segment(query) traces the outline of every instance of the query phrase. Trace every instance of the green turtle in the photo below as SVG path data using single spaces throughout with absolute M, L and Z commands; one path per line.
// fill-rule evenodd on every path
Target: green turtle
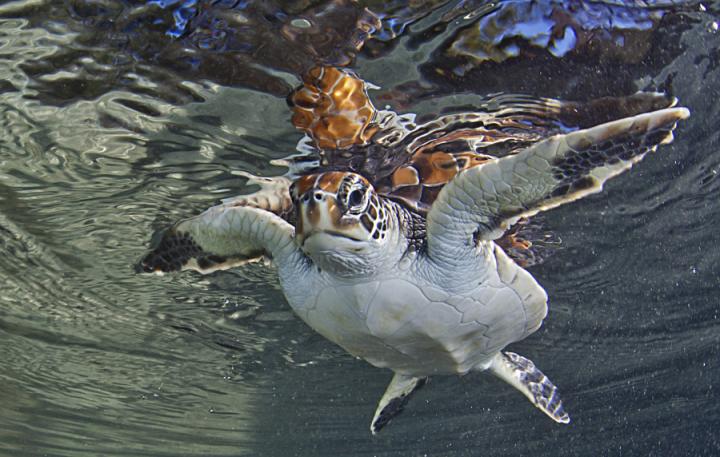
M 140 264 L 142 271 L 160 273 L 191 269 L 205 274 L 266 256 L 275 264 L 284 294 L 295 313 L 312 328 L 353 355 L 394 373 L 370 424 L 374 434 L 403 409 L 408 398 L 429 376 L 489 372 L 519 390 L 539 409 L 559 424 L 571 421 L 554 384 L 529 360 L 505 348 L 537 331 L 547 313 L 547 293 L 507 249 L 507 236 L 518 223 L 538 213 L 600 191 L 605 181 L 627 170 L 659 145 L 670 142 L 677 122 L 689 116 L 688 109 L 675 107 L 675 100 L 649 92 L 629 97 L 610 98 L 584 104 L 526 99 L 490 103 L 486 112 L 447 115 L 421 125 L 368 110 L 364 99 L 355 104 L 363 106 L 363 118 L 347 136 L 351 140 L 330 143 L 338 147 L 321 152 L 321 160 L 310 170 L 292 178 L 251 178 L 249 183 L 261 185 L 258 192 L 225 201 L 162 232 Z M 319 88 L 317 93 L 340 93 L 337 81 Z M 333 138 L 332 122 L 321 123 L 325 142 Z M 306 103 L 299 109 L 327 108 L 328 102 Z M 304 117 L 303 124 L 310 125 L 313 117 Z M 322 73 L 313 80 L 322 82 Z

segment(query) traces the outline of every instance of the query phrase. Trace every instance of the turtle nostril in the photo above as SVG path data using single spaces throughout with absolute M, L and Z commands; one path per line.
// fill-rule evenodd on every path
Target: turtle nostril
M 323 200 L 323 196 L 320 192 L 316 192 L 314 195 L 315 200 L 317 201 L 321 201 Z

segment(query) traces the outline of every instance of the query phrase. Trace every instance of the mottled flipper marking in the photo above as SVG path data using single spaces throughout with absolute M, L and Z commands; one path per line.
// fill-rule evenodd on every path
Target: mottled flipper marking
M 222 256 L 205 252 L 195 241 L 193 237 L 187 232 L 179 231 L 173 227 L 166 230 L 156 233 L 151 244 L 151 251 L 144 256 L 137 268 L 137 272 L 154 273 L 160 274 L 192 269 L 205 273 L 209 273 L 213 271 L 229 268 L 240 263 L 240 258 L 232 259 Z M 261 251 L 257 253 L 247 253 L 244 259 L 249 262 L 262 255 Z
M 277 239 L 283 245 L 294 235 L 294 229 L 287 221 L 293 213 L 293 204 L 288 190 L 292 182 L 284 177 L 259 177 L 243 172 L 237 172 L 248 179 L 247 184 L 260 186 L 260 190 L 250 194 L 224 199 L 222 203 L 195 217 L 182 221 L 167 229 L 156 234 L 151 245 L 151 250 L 138 265 L 138 270 L 143 272 L 166 273 L 184 270 L 194 270 L 205 274 L 234 267 L 272 255 L 274 250 L 282 250 L 281 246 L 267 245 L 270 240 Z
M 294 229 L 290 224 L 275 214 L 258 208 L 222 204 L 211 208 L 199 215 L 181 222 L 161 233 L 156 244 L 140 263 L 139 269 L 145 272 L 164 273 L 183 270 L 195 270 L 204 274 L 237 266 L 265 256 L 278 257 L 291 254 L 295 250 L 293 241 Z
M 387 424 L 393 418 L 401 412 L 412 394 L 426 383 L 427 378 L 419 378 L 396 373 L 391 381 L 379 403 L 371 423 L 371 431 L 374 435 Z
M 495 375 L 520 391 L 537 407 L 556 422 L 566 424 L 570 422 L 570 417 L 565 411 L 556 386 L 536 367 L 532 361 L 512 352 L 497 353 L 491 364 L 489 370 Z
M 690 116 L 686 108 L 669 108 L 610 122 L 588 129 L 551 137 L 513 155 L 494 160 L 462 172 L 444 187 L 428 215 L 429 248 L 432 256 L 434 251 L 440 254 L 449 246 L 465 247 L 468 239 L 493 240 L 501 236 L 507 228 L 520 219 L 600 191 L 606 180 L 628 169 L 659 145 L 673 141 L 672 131 L 678 121 Z M 434 250 L 433 244 L 441 247 Z

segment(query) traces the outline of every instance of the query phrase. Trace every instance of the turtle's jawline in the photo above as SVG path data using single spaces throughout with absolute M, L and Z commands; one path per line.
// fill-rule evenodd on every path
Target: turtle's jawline
M 335 231 L 327 230 L 316 230 L 318 231 L 313 231 L 303 238 L 302 246 L 307 242 L 307 240 L 316 235 L 324 234 L 330 236 L 343 238 L 351 241 L 361 243 L 365 241 L 343 233 Z

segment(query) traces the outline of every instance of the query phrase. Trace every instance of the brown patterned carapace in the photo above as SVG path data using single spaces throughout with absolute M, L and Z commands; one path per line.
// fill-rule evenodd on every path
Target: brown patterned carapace
M 328 172 L 302 176 L 295 180 L 293 185 L 295 194 L 300 195 L 306 194 L 310 189 L 319 189 L 331 193 L 335 193 L 338 191 L 343 179 L 348 174 L 345 172 L 338 172 Z
M 366 83 L 349 70 L 330 67 L 314 67 L 303 76 L 303 84 L 287 98 L 293 112 L 292 123 L 311 138 L 321 159 L 322 175 L 300 176 L 295 181 L 295 190 L 300 196 L 313 188 L 333 193 L 337 191 L 343 175 L 349 170 L 365 177 L 379 195 L 395 200 L 422 217 L 427 213 L 444 186 L 462 171 L 482 164 L 497 157 L 514 153 L 521 148 L 540 139 L 543 128 L 547 128 L 543 115 L 561 105 L 537 105 L 521 100 L 515 104 L 524 108 L 506 115 L 501 101 L 491 117 L 480 113 L 463 113 L 446 115 L 426 123 L 412 126 L 386 123 L 387 112 L 378 112 L 368 97 Z M 497 243 L 521 264 L 528 265 L 535 263 L 532 243 L 525 238 L 535 239 L 536 233 L 523 229 L 509 230 Z M 384 140 L 393 129 L 400 130 L 400 140 L 390 147 Z M 532 129 L 526 118 L 534 120 Z
M 429 209 L 441 189 L 461 171 L 481 164 L 495 157 L 473 150 L 469 143 L 489 145 L 527 139 L 515 131 L 527 129 L 512 119 L 495 119 L 494 124 L 503 124 L 503 129 L 495 125 L 487 128 L 475 120 L 461 116 L 446 116 L 433 123 L 425 124 L 409 134 L 407 142 L 400 151 L 384 152 L 394 157 L 390 175 L 352 167 L 352 162 L 364 155 L 368 164 L 373 162 L 371 149 L 376 141 L 373 135 L 382 131 L 376 110 L 368 96 L 366 83 L 348 70 L 331 67 L 314 67 L 303 76 L 303 84 L 291 94 L 288 100 L 293 112 L 292 123 L 310 136 L 325 166 L 336 164 L 329 169 L 356 171 L 369 179 L 379 194 L 396 199 L 415 210 L 424 213 Z M 464 128 L 460 125 L 472 125 Z
M 440 151 L 418 150 L 411 158 L 409 162 L 395 170 L 388 180 L 381 181 L 375 184 L 379 193 L 401 200 L 405 204 L 418 211 L 425 212 L 431 206 L 440 190 L 461 171 L 481 164 L 493 158 L 493 157 L 469 151 L 457 153 L 451 153 Z
M 306 132 L 320 149 L 342 149 L 359 144 L 365 144 L 377 130 L 377 126 L 370 126 L 377 112 L 367 96 L 365 83 L 348 71 L 330 67 L 315 67 L 306 73 L 303 79 L 303 85 L 292 93 L 288 100 L 293 112 L 292 121 L 295 127 Z

